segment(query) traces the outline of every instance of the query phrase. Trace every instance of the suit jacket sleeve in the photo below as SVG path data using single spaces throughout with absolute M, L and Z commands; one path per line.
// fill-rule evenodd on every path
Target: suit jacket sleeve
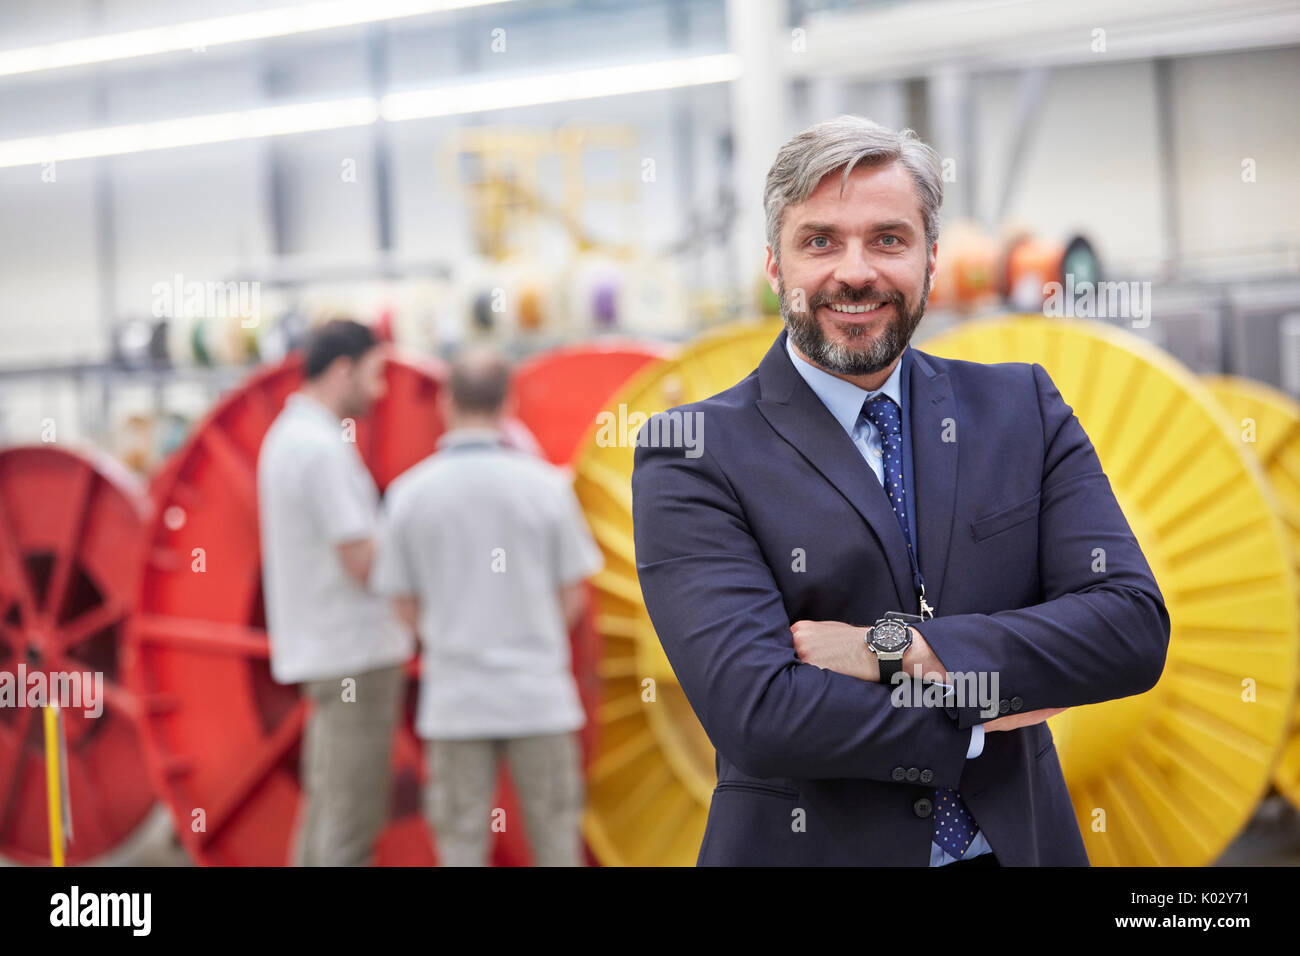
M 989 614 L 941 615 L 917 626 L 946 669 L 952 673 L 998 672 L 1000 698 L 1021 697 L 1023 712 L 1044 708 L 1080 706 L 1141 693 L 1155 686 L 1163 669 L 1170 632 L 1170 621 L 1161 592 L 1119 506 L 1091 442 L 1044 368 L 1034 363 L 1032 369 L 1044 431 L 1044 456 L 1039 505 L 1039 568 L 1043 603 Z M 977 704 L 948 710 L 961 729 L 992 717 L 982 715 Z M 953 566 L 948 576 L 962 572 Z
M 706 450 L 700 457 L 686 457 L 681 448 L 637 447 L 632 485 L 636 561 L 643 598 L 659 639 L 684 693 L 716 749 L 741 771 L 757 777 L 892 779 L 892 770 L 899 765 L 931 768 L 936 786 L 957 787 L 971 738 L 940 708 L 891 706 L 889 686 L 863 681 L 799 661 L 783 600 L 730 482 Z M 771 508 L 791 507 L 790 501 L 771 501 Z

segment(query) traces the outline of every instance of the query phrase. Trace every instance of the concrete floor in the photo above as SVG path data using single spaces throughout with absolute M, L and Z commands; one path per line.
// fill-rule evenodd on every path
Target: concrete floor
M 1254 818 L 1216 862 L 1215 866 L 1300 866 L 1300 812 L 1279 795 L 1273 795 L 1263 801 L 1257 809 Z

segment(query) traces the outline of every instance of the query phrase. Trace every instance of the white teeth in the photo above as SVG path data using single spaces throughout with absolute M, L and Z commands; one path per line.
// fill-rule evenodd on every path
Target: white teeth
M 881 302 L 869 305 L 864 305 L 830 304 L 828 307 L 835 311 L 850 314 L 859 314 L 874 311 L 886 303 Z

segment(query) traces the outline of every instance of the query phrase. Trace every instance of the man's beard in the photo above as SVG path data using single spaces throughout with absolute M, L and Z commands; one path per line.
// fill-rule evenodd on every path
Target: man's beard
M 878 294 L 869 286 L 859 289 L 842 288 L 838 291 L 818 293 L 810 298 L 807 312 L 795 312 L 790 306 L 783 279 L 778 268 L 778 293 L 781 311 L 791 343 L 813 363 L 831 372 L 846 375 L 870 375 L 884 370 L 902 353 L 924 314 L 930 289 L 930 277 L 927 269 L 920 298 L 914 310 L 908 311 L 902 293 Z M 832 302 L 852 304 L 886 303 L 893 306 L 894 318 L 873 340 L 870 325 L 859 323 L 835 323 L 850 340 L 847 344 L 827 338 L 816 316 L 817 309 Z M 865 343 L 858 348 L 854 344 L 858 339 Z

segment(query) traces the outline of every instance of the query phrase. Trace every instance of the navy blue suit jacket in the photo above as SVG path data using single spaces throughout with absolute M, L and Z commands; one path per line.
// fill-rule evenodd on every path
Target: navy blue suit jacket
M 929 865 L 933 821 L 928 812 L 935 787 L 957 787 L 1003 865 L 1088 865 L 1087 857 L 1047 723 L 987 735 L 980 757 L 966 760 L 971 725 L 986 718 L 975 703 L 960 709 L 892 706 L 889 687 L 801 663 L 794 652 L 790 624 L 801 619 L 869 624 L 888 610 L 919 611 L 904 538 L 883 489 L 846 433 L 791 365 L 782 332 L 756 370 L 729 390 L 672 411 L 703 415 L 702 454 L 690 458 L 682 448 L 637 445 L 632 486 L 637 570 L 647 610 L 683 691 L 716 749 L 717 782 L 698 859 L 699 864 L 840 864 Z M 918 627 L 949 672 L 998 671 L 1001 697 L 1022 711 L 1084 705 L 1144 692 L 1155 685 L 1163 669 L 1170 629 L 1165 603 L 1084 430 L 1040 364 L 982 364 L 934 357 L 911 347 L 908 394 L 919 563 L 936 616 Z

